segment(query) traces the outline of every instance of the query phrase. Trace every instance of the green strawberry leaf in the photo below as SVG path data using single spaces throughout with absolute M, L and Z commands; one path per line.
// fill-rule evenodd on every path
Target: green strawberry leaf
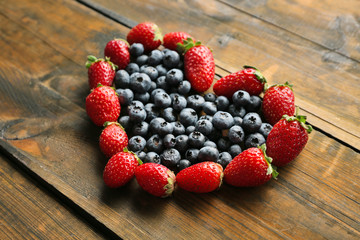
M 255 67 L 247 65 L 245 65 L 242 67 L 246 69 L 249 68 L 254 69 L 255 71 L 255 73 L 254 74 L 257 79 L 262 83 L 267 83 L 267 80 L 266 79 L 259 70 Z
M 267 163 L 268 164 L 267 175 L 270 175 L 271 174 L 274 179 L 277 179 L 277 176 L 280 174 L 276 171 L 276 167 L 271 164 L 272 160 L 272 158 L 268 156 L 267 157 L 266 150 L 266 145 L 265 143 L 263 144 L 262 145 L 258 147 L 263 153 L 265 160 Z
M 284 115 L 283 114 L 282 119 L 287 119 L 285 120 L 289 122 L 294 121 L 298 121 L 300 124 L 307 132 L 309 134 L 311 133 L 313 129 L 311 125 L 307 124 L 306 125 L 306 121 L 307 117 L 304 115 L 300 115 L 298 114 L 299 108 L 300 107 L 296 106 L 295 115 L 296 116 L 292 116 Z

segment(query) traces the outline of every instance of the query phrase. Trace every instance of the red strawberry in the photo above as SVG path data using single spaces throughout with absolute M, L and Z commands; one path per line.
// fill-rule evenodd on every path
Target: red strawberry
M 266 121 L 272 125 L 273 125 L 281 119 L 283 115 L 293 116 L 295 112 L 295 98 L 294 94 L 292 90 L 292 86 L 287 82 L 282 85 L 274 85 L 270 87 L 266 90 L 263 98 L 262 109 L 263 114 Z
M 112 87 L 99 85 L 87 96 L 86 101 L 86 111 L 91 120 L 98 126 L 103 126 L 104 123 L 108 121 L 111 122 L 116 122 L 119 117 L 121 108 L 118 97 L 115 91 Z
M 166 34 L 165 34 L 163 38 L 163 43 L 164 47 L 165 47 L 172 50 L 177 50 L 178 44 L 179 43 L 183 43 L 183 40 L 187 40 L 188 38 L 192 38 L 195 42 L 195 39 L 187 33 L 185 32 L 171 32 Z
M 199 41 L 195 42 L 191 39 L 189 39 L 184 41 L 182 46 L 185 51 L 184 60 L 184 64 L 185 76 L 190 82 L 193 89 L 198 92 L 203 92 L 210 88 L 214 78 L 215 74 L 215 64 L 212 52 L 209 48 L 203 45 Z
M 263 91 L 266 80 L 264 76 L 254 67 L 244 66 L 244 69 L 226 76 L 220 79 L 214 84 L 213 89 L 218 96 L 222 95 L 231 98 L 234 93 L 239 90 L 243 90 L 247 91 L 251 95 L 259 95 Z
M 105 127 L 102 132 L 99 139 L 99 145 L 101 150 L 107 157 L 111 157 L 115 154 L 122 151 L 128 144 L 128 137 L 126 133 L 120 124 L 116 122 L 105 122 L 104 127 Z
M 124 152 L 120 152 L 111 157 L 105 167 L 103 174 L 103 179 L 105 183 L 108 187 L 115 188 L 125 185 L 128 182 L 133 178 L 135 174 L 135 170 L 138 165 L 142 163 L 140 159 L 133 153 L 126 150 L 128 149 L 124 149 Z
M 115 39 L 108 42 L 104 50 L 104 55 L 109 58 L 113 63 L 117 65 L 119 69 L 125 69 L 127 65 L 128 65 L 130 61 L 129 44 L 125 40 L 121 39 Z
M 267 143 L 267 154 L 273 159 L 272 163 L 276 166 L 280 167 L 285 165 L 294 160 L 298 156 L 305 146 L 308 140 L 308 135 L 312 130 L 311 126 L 305 124 L 306 120 L 306 116 L 300 116 L 296 114 L 296 116 L 289 116 L 285 115 L 280 121 L 276 123 L 270 132 L 267 138 L 266 145 Z
M 162 197 L 167 197 L 171 195 L 174 189 L 175 179 L 175 174 L 170 170 L 166 167 L 160 164 L 154 163 L 146 163 L 137 167 L 135 171 L 135 176 L 139 185 L 147 192 L 155 196 Z
M 272 158 L 267 157 L 265 152 L 266 148 L 265 144 L 264 144 L 258 148 L 256 147 L 250 148 L 244 151 L 235 157 L 227 166 L 224 171 L 224 181 L 229 184 L 238 187 L 252 187 L 261 185 L 269 181 L 271 177 L 276 178 L 278 174 L 275 169 L 273 169 L 270 163 Z
M 183 189 L 192 192 L 201 193 L 205 193 L 213 191 L 217 189 L 221 186 L 222 182 L 223 174 L 223 169 L 221 165 L 217 163 L 206 161 L 208 162 L 203 162 L 195 164 L 182 170 L 178 173 L 176 177 L 178 186 Z
M 86 67 L 88 68 L 88 81 L 90 88 L 90 89 L 94 89 L 99 84 L 101 84 L 105 86 L 112 86 L 115 75 L 116 66 L 107 58 L 103 59 L 98 59 L 94 56 L 89 55 L 86 63 Z
M 159 28 L 156 24 L 149 22 L 144 22 L 137 25 L 130 30 L 127 36 L 127 40 L 130 45 L 134 43 L 139 43 L 143 44 L 144 48 L 145 51 L 148 52 L 157 48 L 161 45 L 162 39 L 162 34 Z

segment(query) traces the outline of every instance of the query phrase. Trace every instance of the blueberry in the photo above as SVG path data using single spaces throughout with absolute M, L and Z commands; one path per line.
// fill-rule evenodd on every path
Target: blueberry
M 224 96 L 218 96 L 216 100 L 215 101 L 217 108 L 220 111 L 226 111 L 230 103 L 228 98 Z
M 171 123 L 173 126 L 173 133 L 176 137 L 177 136 L 185 133 L 185 128 L 179 121 L 175 121 Z
M 217 146 L 215 142 L 208 140 L 206 142 L 205 140 L 204 147 L 206 146 L 213 147 L 215 147 L 216 149 Z
M 199 148 L 203 147 L 203 145 L 206 139 L 204 135 L 201 132 L 195 131 L 191 133 L 190 132 L 188 141 L 189 145 L 195 148 Z
M 231 145 L 229 149 L 229 153 L 230 153 L 233 159 L 235 157 L 242 152 L 241 146 L 237 144 L 232 144 L 234 145 Z
M 147 104 L 149 102 L 150 98 L 150 94 L 147 92 L 143 93 L 135 93 L 134 98 L 136 100 L 140 101 L 144 104 Z
M 193 164 L 197 162 L 198 162 L 199 149 L 192 148 L 188 149 L 185 153 L 185 158 L 191 162 Z
M 159 108 L 158 108 L 152 103 L 147 103 L 144 107 L 145 110 L 147 114 L 146 121 L 150 122 L 153 119 L 160 116 L 160 112 Z
M 144 108 L 144 104 L 141 102 L 137 100 L 133 100 L 127 107 L 126 110 L 127 108 L 127 113 L 129 113 L 132 108 L 137 107 Z
M 169 88 L 169 86 L 167 82 L 166 83 L 166 78 L 165 76 L 161 76 L 157 78 L 155 82 L 156 82 L 157 87 L 165 90 L 166 92 Z
M 163 142 L 161 137 L 157 134 L 154 135 L 153 135 L 147 140 L 146 144 L 146 148 L 148 152 L 152 152 L 151 151 L 158 153 L 161 153 L 163 149 Z
M 253 133 L 248 135 L 245 141 L 245 147 L 248 148 L 261 146 L 266 141 L 263 135 L 259 133 Z
M 264 136 L 265 140 L 272 129 L 272 125 L 268 123 L 262 123 L 258 131 L 260 133 Z
M 137 57 L 141 56 L 144 52 L 144 48 L 142 44 L 140 43 L 134 43 L 130 46 L 129 51 L 131 56 L 133 57 Z
M 218 139 L 222 137 L 222 130 L 219 130 L 215 128 L 214 127 L 212 133 L 208 136 L 207 136 L 209 140 L 216 142 L 218 141 Z
M 214 127 L 221 130 L 226 129 L 228 129 L 234 125 L 234 120 L 231 114 L 227 112 L 221 111 L 219 111 L 214 114 L 212 121 Z
M 134 99 L 134 94 L 132 90 L 127 88 L 125 89 L 120 88 L 115 90 L 118 95 L 119 101 L 121 105 L 122 106 L 126 106 L 130 104 Z
M 143 162 L 146 163 L 155 163 L 160 164 L 161 160 L 159 155 L 155 152 L 148 152 L 145 157 Z
M 164 93 L 159 93 L 155 94 L 154 98 L 154 102 L 155 106 L 162 108 L 165 108 L 170 106 L 172 102 L 171 103 L 171 99 L 170 97 L 167 93 L 163 92 Z
M 153 90 L 150 95 L 150 101 L 154 102 L 152 101 L 154 101 L 154 96 L 158 93 L 165 93 L 167 92 L 163 89 L 161 88 L 157 88 Z
M 213 102 L 215 102 L 216 98 L 216 95 L 213 93 L 208 93 L 204 95 L 205 102 L 206 101 Z
M 191 83 L 189 81 L 185 80 L 183 82 L 182 80 L 179 84 L 177 89 L 178 93 L 182 94 L 183 95 L 188 94 L 190 92 L 191 88 Z
M 181 156 L 178 150 L 177 150 L 173 148 L 169 148 L 171 149 L 166 149 L 160 154 L 161 164 L 172 170 L 174 170 L 181 159 Z
M 189 160 L 185 159 L 182 159 L 178 162 L 177 167 L 178 171 L 180 171 L 190 166 L 191 166 L 191 162 Z
M 187 105 L 187 101 L 186 101 L 185 97 L 184 97 L 180 95 L 173 95 L 175 96 L 171 99 L 173 100 L 172 106 L 174 110 L 179 112 L 184 109 Z
M 163 139 L 163 143 L 166 149 L 167 148 L 174 148 L 176 144 L 176 139 L 174 135 L 172 134 L 168 134 L 166 135 L 165 135 Z
M 160 64 L 155 67 L 158 72 L 158 76 L 166 76 L 167 71 L 168 71 L 164 66 L 163 64 Z
M 234 125 L 238 125 L 241 126 L 242 124 L 243 119 L 241 117 L 235 116 L 234 119 Z
M 144 122 L 141 122 L 134 124 L 132 133 L 133 133 L 134 136 L 138 135 L 144 137 L 146 137 L 148 133 L 149 128 L 149 124 L 147 122 L 143 121 Z
M 250 97 L 250 102 L 245 107 L 248 112 L 256 112 L 260 109 L 262 102 L 261 98 L 257 96 L 254 95 Z
M 151 51 L 148 58 L 147 63 L 152 66 L 155 66 L 161 63 L 163 59 L 164 55 L 164 53 L 159 50 L 156 49 Z
M 215 161 L 223 167 L 223 169 L 225 169 L 227 165 L 231 162 L 233 158 L 232 157 L 230 154 L 231 153 L 225 152 L 221 152 L 219 155 L 219 157 L 217 161 Z
M 169 50 L 164 53 L 163 63 L 166 68 L 173 68 L 177 67 L 180 61 L 180 55 L 175 51 Z
M 199 150 L 198 159 L 200 162 L 209 161 L 215 162 L 217 161 L 219 157 L 219 153 L 218 149 L 213 147 L 212 147 L 207 146 L 203 147 Z
M 137 57 L 136 62 L 137 63 L 139 67 L 145 65 L 147 63 L 148 57 L 147 55 L 139 55 L 141 56 Z
M 228 108 L 228 112 L 234 117 L 238 116 L 239 117 L 243 118 L 245 116 L 246 112 L 245 108 L 243 107 L 237 107 L 233 104 L 230 104 Z
M 153 132 L 158 132 L 159 127 L 160 129 L 160 124 L 164 123 L 165 121 L 166 123 L 166 120 L 160 117 L 155 117 L 157 118 L 152 119 L 149 124 L 149 130 Z
M 181 153 L 185 153 L 187 151 L 188 147 L 188 136 L 183 134 L 176 136 L 176 143 L 175 148 Z
M 206 101 L 202 106 L 203 111 L 207 114 L 210 115 L 214 115 L 217 111 L 217 105 L 213 102 Z
M 231 143 L 228 139 L 222 138 L 220 138 L 217 142 L 217 146 L 220 151 L 227 151 L 231 145 Z
M 177 119 L 177 115 L 174 110 L 173 108 L 169 107 L 167 108 L 165 108 L 161 113 L 161 115 L 166 121 L 171 122 L 175 122 Z
M 251 112 L 253 113 L 248 113 L 244 116 L 242 124 L 242 128 L 243 128 L 245 132 L 249 133 L 253 133 L 258 131 L 260 129 L 262 122 L 261 118 L 260 118 L 259 114 L 255 113 Z
M 144 121 L 146 118 L 146 112 L 144 108 L 139 106 L 133 106 L 129 111 L 129 117 L 131 122 L 135 122 L 135 123 Z
M 191 126 L 186 127 L 186 129 L 185 133 L 188 135 L 193 132 L 195 131 L 195 126 L 193 125 L 189 125 Z
M 245 135 L 244 131 L 241 126 L 235 125 L 229 129 L 228 136 L 229 140 L 234 143 L 240 143 L 244 141 Z
M 158 133 L 162 136 L 166 135 L 167 134 L 172 134 L 173 130 L 173 125 L 170 123 L 165 121 L 165 122 L 160 123 L 160 125 L 158 129 L 157 130 Z
M 233 102 L 235 105 L 235 106 L 239 107 L 248 105 L 250 102 L 250 96 L 248 92 L 241 90 L 239 90 L 235 92 L 232 97 Z
M 195 129 L 196 131 L 200 132 L 206 136 L 207 136 L 213 131 L 213 127 L 212 123 L 208 120 L 199 120 L 196 122 Z
M 147 91 L 150 92 L 150 93 L 157 88 L 157 86 L 156 82 L 152 81 L 151 84 L 150 89 Z
M 154 67 L 150 66 L 145 66 L 147 67 L 142 66 L 140 69 L 140 72 L 143 73 L 144 73 L 149 76 L 151 80 L 155 81 L 157 79 L 158 75 L 158 71 Z
M 142 151 L 139 151 L 135 152 L 135 153 L 140 160 L 144 162 L 145 158 L 147 154 L 146 152 Z
M 150 89 L 151 85 L 151 81 L 150 77 L 146 74 L 142 73 L 135 73 L 130 76 L 130 87 L 134 92 L 143 93 L 147 92 Z
M 202 106 L 205 102 L 205 100 L 201 95 L 195 94 L 196 95 L 191 95 L 187 97 L 187 105 L 189 108 L 193 108 L 196 111 L 201 111 L 202 107 Z
M 203 115 L 199 117 L 199 120 L 207 120 L 211 122 L 212 122 L 213 118 L 212 116 L 208 115 Z
M 185 108 L 180 112 L 179 117 L 179 121 L 185 126 L 195 125 L 198 119 L 198 116 L 195 110 L 191 108 Z
M 180 70 L 175 68 L 170 70 L 169 70 L 166 75 L 166 82 L 170 85 L 174 86 L 178 86 L 178 85 L 182 80 L 183 82 L 183 72 Z
M 125 69 L 130 75 L 136 72 L 139 72 L 139 66 L 135 63 L 129 63 L 126 67 Z
M 130 119 L 129 116 L 128 116 L 124 115 L 126 116 L 121 116 L 118 120 L 118 121 L 122 127 L 126 129 L 126 130 L 130 129 L 131 125 Z
M 128 144 L 128 148 L 129 150 L 134 152 L 138 151 L 142 151 L 145 147 L 146 144 L 146 140 L 141 136 L 134 136 L 130 138 Z
M 116 89 L 117 88 L 127 88 L 129 87 L 130 77 L 129 73 L 126 71 L 122 69 L 123 70 L 118 70 L 116 73 L 114 81 Z

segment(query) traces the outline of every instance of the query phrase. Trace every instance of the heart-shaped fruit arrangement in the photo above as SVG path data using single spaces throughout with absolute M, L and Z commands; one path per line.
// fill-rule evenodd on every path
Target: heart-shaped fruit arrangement
M 283 166 L 295 159 L 307 143 L 311 127 L 305 124 L 306 117 L 295 114 L 294 94 L 289 83 L 268 87 L 264 76 L 254 67 L 244 65 L 243 69 L 219 79 L 213 86 L 213 92 L 208 91 L 214 81 L 215 67 L 212 51 L 188 34 L 183 32 L 170 32 L 163 37 L 157 25 L 147 22 L 139 24 L 130 30 L 126 39 L 115 39 L 108 42 L 104 51 L 104 58 L 89 56 L 86 65 L 88 69 L 88 79 L 91 92 L 86 99 L 86 111 L 93 123 L 104 128 L 99 139 L 100 150 L 109 158 L 103 174 L 105 184 L 112 188 L 123 186 L 135 176 L 139 185 L 146 191 L 156 196 L 163 197 L 170 196 L 175 189 L 175 185 L 188 191 L 201 193 L 214 191 L 220 187 L 223 181 L 234 186 L 258 186 L 278 176 L 274 166 Z

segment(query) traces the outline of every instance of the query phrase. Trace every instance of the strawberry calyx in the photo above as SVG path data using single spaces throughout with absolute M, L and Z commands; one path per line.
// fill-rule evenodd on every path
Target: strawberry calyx
M 300 107 L 296 106 L 295 115 L 296 116 L 292 116 L 284 115 L 283 114 L 282 119 L 287 119 L 285 120 L 289 122 L 297 120 L 300 124 L 307 132 L 309 134 L 311 133 L 313 129 L 311 125 L 307 124 L 306 123 L 307 116 L 298 114 L 299 108 Z
M 259 70 L 255 67 L 247 65 L 245 65 L 242 67 L 246 69 L 250 68 L 255 70 L 254 74 L 257 79 L 262 83 L 267 83 L 267 80 L 266 79 Z
M 170 196 L 173 192 L 174 191 L 176 178 L 174 173 L 170 170 L 167 171 L 168 176 L 167 181 L 168 183 L 163 187 L 165 191 L 164 193 L 165 194 L 160 197 L 164 198 Z
M 265 91 L 273 87 L 288 87 L 292 92 L 293 90 L 293 85 L 286 81 L 284 84 L 275 84 L 270 86 L 269 87 L 267 83 L 265 83 L 264 90 Z
M 152 40 L 156 41 L 160 40 L 162 44 L 163 40 L 163 36 L 160 28 L 155 24 L 153 24 L 152 29 L 153 27 L 154 39 Z
M 138 162 L 139 165 L 143 164 L 143 163 L 140 158 L 136 155 L 137 154 L 131 151 L 129 151 L 127 147 L 124 147 L 123 152 L 132 154 Z
M 265 143 L 260 146 L 257 147 L 263 152 L 263 153 L 266 163 L 268 164 L 267 175 L 271 174 L 274 179 L 277 179 L 277 177 L 279 174 L 276 169 L 276 167 L 271 164 L 272 160 L 272 158 L 268 156 L 267 157 L 266 150 L 266 145 Z
M 91 55 L 90 54 L 87 58 L 87 60 L 85 64 L 86 68 L 90 68 L 91 65 L 97 62 L 103 61 L 108 63 L 114 71 L 116 71 L 118 67 L 117 65 L 113 64 L 110 60 L 110 58 L 106 57 L 104 58 L 106 59 L 100 58 L 96 58 L 95 56 Z
M 192 48 L 196 46 L 198 46 L 202 45 L 200 41 L 195 41 L 191 38 L 189 37 L 186 39 L 182 41 L 184 42 L 180 43 L 177 43 L 177 51 L 181 53 L 185 53 Z
M 114 122 L 106 121 L 103 125 L 104 129 L 105 128 L 111 125 L 116 125 L 120 127 L 121 129 L 125 131 L 124 127 L 118 122 Z

